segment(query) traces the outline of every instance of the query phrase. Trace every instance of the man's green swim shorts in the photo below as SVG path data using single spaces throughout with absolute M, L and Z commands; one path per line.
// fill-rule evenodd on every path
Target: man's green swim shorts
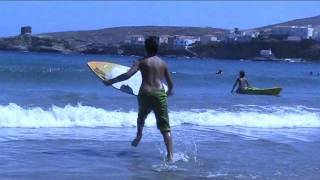
M 138 120 L 140 120 L 145 119 L 148 114 L 153 110 L 154 113 L 156 118 L 157 124 L 157 128 L 162 132 L 166 132 L 170 131 L 170 127 L 168 114 L 167 103 L 167 96 L 164 90 L 158 90 L 160 91 L 149 92 L 145 92 L 139 93 L 138 98 L 139 107 Z

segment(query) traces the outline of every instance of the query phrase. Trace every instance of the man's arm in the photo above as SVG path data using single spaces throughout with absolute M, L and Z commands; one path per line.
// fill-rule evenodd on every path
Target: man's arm
M 231 91 L 232 94 L 234 90 L 237 85 L 237 84 L 239 80 L 238 77 L 235 82 Z
M 103 83 L 108 86 L 118 82 L 123 81 L 128 79 L 136 73 L 139 69 L 139 64 L 140 62 L 138 61 L 134 63 L 134 64 L 127 72 L 120 75 L 112 79 L 107 80 L 103 80 Z
M 168 96 L 172 95 L 173 83 L 171 75 L 168 69 L 167 64 L 165 67 L 165 79 L 167 83 L 168 87 L 168 90 L 167 95 L 170 95 Z

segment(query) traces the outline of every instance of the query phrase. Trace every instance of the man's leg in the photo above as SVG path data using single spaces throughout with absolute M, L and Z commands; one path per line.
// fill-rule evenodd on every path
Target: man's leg
M 173 146 L 172 139 L 170 131 L 165 131 L 167 132 L 162 132 L 163 138 L 166 146 L 167 152 L 167 160 L 170 161 L 172 160 L 173 156 Z
M 156 116 L 157 124 L 158 129 L 160 130 L 163 136 L 164 141 L 166 146 L 167 152 L 167 160 L 170 161 L 172 160 L 173 156 L 173 146 L 171 134 L 171 130 L 169 120 L 168 110 L 167 103 L 167 96 L 165 92 L 163 91 L 164 92 L 160 92 L 155 95 L 156 99 L 155 103 L 153 104 L 155 116 Z
M 146 119 L 148 114 L 150 113 L 148 112 L 143 112 L 145 113 L 139 112 L 137 120 L 137 131 L 136 138 L 132 141 L 131 145 L 135 147 L 138 146 L 139 143 L 142 137 L 143 128 L 145 123 L 145 119 Z
M 142 133 L 145 122 L 145 120 L 150 112 L 151 112 L 151 109 L 149 107 L 150 100 L 149 100 L 148 96 L 147 96 L 143 94 L 139 94 L 138 97 L 139 110 L 138 114 L 137 123 L 137 131 L 136 138 L 132 141 L 131 145 L 135 147 L 138 146 L 139 143 L 142 137 Z

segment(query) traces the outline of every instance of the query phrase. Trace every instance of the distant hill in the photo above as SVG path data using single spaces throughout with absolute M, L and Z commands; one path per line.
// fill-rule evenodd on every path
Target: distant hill
M 62 39 L 77 45 L 84 45 L 90 43 L 98 43 L 107 45 L 108 44 L 113 44 L 118 43 L 124 40 L 127 35 L 146 35 L 144 36 L 153 35 L 191 35 L 198 36 L 208 34 L 212 34 L 226 31 L 226 29 L 213 28 L 209 27 L 187 27 L 165 26 L 129 26 L 125 27 L 119 27 L 107 28 L 98 30 L 78 31 L 59 32 L 40 34 L 37 36 L 45 36 L 55 38 Z
M 142 35 L 146 36 L 153 35 L 175 35 L 198 36 L 210 34 L 219 34 L 230 31 L 228 29 L 224 29 L 208 27 L 188 27 L 166 26 L 127 26 L 123 27 L 117 27 L 94 30 L 78 31 L 56 32 L 39 34 L 33 35 L 29 34 L 0 38 L 0 50 L 21 51 L 46 52 L 73 53 L 96 54 L 111 54 L 134 55 L 144 55 L 144 48 L 138 45 L 133 45 L 119 44 L 129 35 Z M 314 40 L 306 40 L 299 42 L 291 42 L 283 41 L 271 38 L 264 39 L 256 38 L 249 42 L 231 43 L 227 41 L 219 43 L 212 43 L 206 44 L 196 43 L 193 49 L 188 48 L 188 50 L 180 49 L 174 49 L 169 46 L 164 45 L 160 52 L 161 55 L 180 56 L 192 56 L 235 59 L 248 59 L 256 57 L 261 49 L 267 49 L 271 48 L 277 58 L 293 58 L 320 59 L 320 43 Z M 269 29 L 273 27 L 282 25 L 287 26 L 302 26 L 311 25 L 320 27 L 320 16 L 313 16 L 315 17 L 304 18 L 252 29 L 248 29 L 248 31 L 263 30 Z
M 262 30 L 271 28 L 277 26 L 303 26 L 312 25 L 313 27 L 318 26 L 320 26 L 320 15 L 317 16 L 316 16 L 305 18 L 297 19 L 281 23 L 271 25 L 255 28 L 253 29 L 258 30 Z
M 42 37 L 43 36 L 58 39 L 64 40 L 69 42 L 75 46 L 84 46 L 92 43 L 105 45 L 116 44 L 124 40 L 127 35 L 143 35 L 147 36 L 152 35 L 188 35 L 199 36 L 208 34 L 212 34 L 229 31 L 226 29 L 207 27 L 189 27 L 167 26 L 124 26 L 122 27 L 118 27 L 106 28 L 97 30 L 75 31 L 59 32 L 47 33 L 36 35 Z M 275 26 L 294 26 L 292 25 L 301 26 L 311 25 L 314 26 L 320 26 L 320 15 L 317 16 L 293 20 L 281 23 L 250 29 L 251 30 L 262 30 L 269 29 Z

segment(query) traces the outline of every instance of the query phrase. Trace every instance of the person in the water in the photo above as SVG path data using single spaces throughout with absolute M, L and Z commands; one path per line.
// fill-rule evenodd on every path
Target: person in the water
M 223 73 L 223 72 L 220 68 L 216 73 L 218 75 L 224 74 Z
M 132 141 L 131 145 L 135 147 L 138 145 L 142 137 L 142 133 L 145 122 L 145 120 L 150 112 L 153 111 L 155 115 L 157 123 L 157 127 L 161 132 L 163 136 L 167 151 L 167 160 L 172 160 L 173 156 L 173 147 L 172 143 L 171 130 L 169 122 L 168 110 L 167 105 L 167 96 L 172 96 L 173 82 L 166 63 L 160 58 L 156 55 L 158 51 L 158 43 L 156 37 L 150 37 L 145 40 L 145 48 L 147 55 L 146 57 L 136 62 L 129 70 L 129 71 L 112 79 L 108 80 L 104 80 L 104 84 L 109 85 L 122 81 L 129 79 L 132 76 L 138 71 L 140 70 L 142 77 L 142 83 L 139 91 L 138 98 L 139 109 L 137 121 L 137 131 L 136 138 Z M 162 82 L 165 78 L 168 86 L 168 90 L 169 91 L 165 92 Z
M 237 93 L 241 93 L 241 91 L 251 87 L 248 82 L 248 81 L 245 77 L 245 72 L 243 71 L 241 71 L 239 72 L 239 76 L 236 80 L 231 91 L 231 93 L 233 93 L 235 88 L 236 88 L 237 84 L 238 85 L 238 89 L 236 91 Z

